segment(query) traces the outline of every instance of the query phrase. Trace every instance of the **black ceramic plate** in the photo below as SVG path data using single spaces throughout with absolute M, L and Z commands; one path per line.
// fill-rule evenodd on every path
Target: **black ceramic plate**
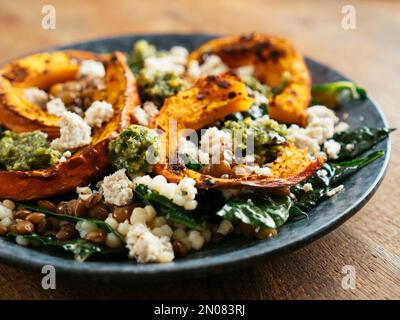
M 70 274 L 75 277 L 130 281 L 170 279 L 171 277 L 200 276 L 237 269 L 259 260 L 293 250 L 307 244 L 332 230 L 354 214 L 367 202 L 376 190 L 384 175 L 388 162 L 390 150 L 390 142 L 389 138 L 377 145 L 374 149 L 384 150 L 387 155 L 360 171 L 345 182 L 345 191 L 328 200 L 324 201 L 310 213 L 309 218 L 289 223 L 283 226 L 279 231 L 278 236 L 270 240 L 251 240 L 240 237 L 233 237 L 228 239 L 220 244 L 207 246 L 204 250 L 191 254 L 187 257 L 168 264 L 137 264 L 132 261 L 125 260 L 117 261 L 90 261 L 83 263 L 75 262 L 68 253 L 21 247 L 3 238 L 0 239 L 0 259 L 15 265 L 34 268 L 40 268 L 47 263 L 56 267 L 57 272 Z M 168 48 L 175 45 L 185 46 L 190 51 L 212 37 L 208 35 L 189 34 L 183 35 L 163 34 L 161 35 L 144 35 L 116 37 L 79 43 L 65 47 L 52 49 L 62 49 L 73 48 L 100 52 L 118 50 L 128 52 L 136 40 L 143 38 L 155 44 L 160 48 Z M 376 127 L 386 127 L 387 123 L 380 109 L 373 100 L 368 99 L 364 101 L 354 101 L 342 107 L 338 112 L 339 116 L 345 112 L 349 114 L 347 121 L 353 127 L 368 125 Z M 311 59 L 307 59 L 307 63 L 311 71 L 314 83 L 327 82 L 341 80 L 346 78 L 334 70 Z

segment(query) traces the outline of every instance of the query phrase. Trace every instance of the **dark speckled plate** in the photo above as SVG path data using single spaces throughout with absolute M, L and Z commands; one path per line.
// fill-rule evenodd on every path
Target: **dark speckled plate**
M 70 255 L 62 252 L 42 250 L 22 247 L 2 238 L 0 240 L 0 256 L 1 260 L 17 266 L 33 268 L 37 269 L 46 264 L 55 265 L 57 272 L 68 274 L 82 278 L 95 278 L 99 280 L 119 280 L 128 281 L 169 279 L 172 277 L 201 276 L 238 269 L 271 256 L 294 250 L 311 242 L 332 230 L 354 214 L 366 203 L 377 189 L 383 178 L 388 163 L 390 151 L 390 140 L 385 140 L 374 148 L 386 151 L 386 156 L 358 172 L 344 183 L 345 191 L 330 199 L 323 202 L 310 213 L 309 218 L 286 224 L 279 231 L 278 236 L 271 240 L 251 240 L 240 237 L 232 237 L 220 244 L 207 246 L 204 250 L 194 253 L 183 259 L 179 259 L 169 264 L 153 264 L 143 265 L 130 261 L 89 261 L 85 263 L 80 263 L 73 260 Z M 100 52 L 117 50 L 124 51 L 129 51 L 136 40 L 144 38 L 155 44 L 160 48 L 168 48 L 174 45 L 180 45 L 192 50 L 213 36 L 207 35 L 190 34 L 186 35 L 142 35 L 117 37 L 85 42 L 56 49 L 73 48 Z M 347 120 L 353 128 L 362 125 L 368 125 L 376 127 L 386 127 L 387 123 L 381 110 L 373 100 L 369 99 L 364 101 L 356 101 L 342 107 L 339 111 L 339 116 L 346 112 L 350 115 Z M 346 78 L 334 70 L 311 59 L 307 59 L 307 63 L 311 71 L 314 83 L 342 80 Z

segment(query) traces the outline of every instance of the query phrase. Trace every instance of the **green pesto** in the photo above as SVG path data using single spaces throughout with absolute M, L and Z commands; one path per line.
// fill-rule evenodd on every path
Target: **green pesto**
M 270 119 L 267 115 L 254 120 L 249 117 L 242 120 L 235 121 L 229 120 L 223 123 L 223 130 L 230 130 L 235 144 L 242 149 L 246 149 L 246 141 L 252 137 L 254 137 L 254 152 L 256 157 L 256 161 L 264 163 L 266 161 L 270 161 L 274 160 L 274 157 L 280 146 L 285 142 L 286 126 L 280 124 L 274 120 Z
M 138 40 L 134 45 L 131 54 L 129 58 L 129 62 L 130 66 L 135 73 L 139 73 L 139 72 L 144 66 L 145 59 L 151 56 L 156 56 L 157 54 L 157 50 L 155 46 L 148 43 L 147 41 L 143 40 Z
M 246 85 L 246 86 L 255 91 L 257 91 L 262 94 L 268 98 L 271 98 L 272 96 L 272 90 L 268 85 L 264 84 L 261 83 L 257 78 L 250 76 L 246 76 L 241 79 Z
M 156 158 L 159 154 L 160 140 L 158 135 L 153 131 L 148 128 L 138 125 L 132 125 L 123 130 L 117 138 L 109 143 L 108 148 L 108 156 L 113 166 L 117 169 L 126 169 L 128 173 L 134 173 L 145 172 L 151 168 L 151 164 L 146 160 L 150 157 Z
M 61 153 L 51 148 L 47 140 L 47 136 L 45 133 L 38 131 L 23 133 L 17 133 L 9 131 L 5 131 L 0 141 L 0 162 L 5 169 L 10 170 L 23 170 L 23 171 L 46 168 L 58 162 L 61 156 Z
M 137 81 L 138 80 L 139 91 L 142 101 L 152 101 L 156 104 L 160 106 L 163 104 L 165 99 L 176 94 L 176 93 L 184 88 L 187 83 L 174 72 L 149 72 L 144 69 L 140 71 Z

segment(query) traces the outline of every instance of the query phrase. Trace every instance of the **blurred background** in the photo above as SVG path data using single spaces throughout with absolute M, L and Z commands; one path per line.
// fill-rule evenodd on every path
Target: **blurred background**
M 392 127 L 400 127 L 399 97 L 400 87 L 400 0 L 348 0 L 344 1 L 304 0 L 271 1 L 263 0 L 107 0 L 63 0 L 0 0 L 0 63 L 35 50 L 56 45 L 63 45 L 94 38 L 124 34 L 141 33 L 198 32 L 203 33 L 234 34 L 252 31 L 271 33 L 289 38 L 303 53 L 335 68 L 366 88 L 382 107 Z M 269 261 L 241 274 L 176 283 L 159 284 L 155 286 L 138 287 L 133 290 L 121 287 L 105 291 L 93 284 L 84 285 L 71 281 L 60 280 L 57 291 L 43 291 L 40 286 L 40 275 L 31 274 L 13 267 L 0 264 L 0 286 L 5 296 L 13 298 L 90 298 L 94 297 L 105 298 L 240 298 L 400 298 L 400 239 L 399 235 L 400 221 L 399 189 L 400 171 L 400 137 L 399 130 L 393 135 L 393 151 L 389 171 L 379 191 L 362 211 L 335 231 L 316 242 L 292 254 Z M 353 264 L 358 270 L 357 290 L 344 291 L 340 285 L 342 278 L 341 269 L 344 264 Z M 53 5 L 56 14 L 55 29 L 42 29 L 42 8 L 46 5 Z M 354 28 L 342 25 L 346 14 L 345 5 L 351 5 L 355 14 Z

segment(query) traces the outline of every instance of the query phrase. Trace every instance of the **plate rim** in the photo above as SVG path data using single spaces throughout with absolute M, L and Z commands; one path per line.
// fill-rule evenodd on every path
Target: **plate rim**
M 270 250 L 267 245 L 263 247 L 264 241 L 260 241 L 250 247 L 242 248 L 226 253 L 219 254 L 187 261 L 178 265 L 174 263 L 164 264 L 133 264 L 128 268 L 128 264 L 122 266 L 114 261 L 104 269 L 96 269 L 97 264 L 103 265 L 108 263 L 103 261 L 92 261 L 81 263 L 71 260 L 26 248 L 3 239 L 0 242 L 0 249 L 16 247 L 19 252 L 24 251 L 24 254 L 11 255 L 0 250 L 0 262 L 23 267 L 27 269 L 37 269 L 49 263 L 55 267 L 58 273 L 67 276 L 77 276 L 81 278 L 92 279 L 96 278 L 105 281 L 122 279 L 134 282 L 165 279 L 169 276 L 175 278 L 206 276 L 222 272 L 242 269 L 260 260 L 294 251 L 322 237 L 339 226 L 359 211 L 370 199 L 378 189 L 386 174 L 391 153 L 391 137 L 389 136 L 385 141 L 386 150 L 384 160 L 377 176 L 364 193 L 350 206 L 339 214 L 337 218 L 330 220 L 297 240 Z M 38 52 L 69 49 L 84 44 L 114 40 L 119 40 L 132 38 L 165 36 L 166 37 L 199 37 L 210 38 L 219 36 L 223 34 L 195 33 L 165 33 L 152 33 L 126 34 L 85 40 L 65 45 L 44 48 L 30 52 L 12 59 L 9 61 Z M 343 79 L 350 80 L 346 75 L 327 64 L 322 63 L 312 57 L 305 56 L 306 62 L 310 61 L 320 67 L 327 68 L 333 71 Z M 374 98 L 368 94 L 368 98 L 373 105 L 385 126 L 388 127 L 388 122 L 381 108 Z

